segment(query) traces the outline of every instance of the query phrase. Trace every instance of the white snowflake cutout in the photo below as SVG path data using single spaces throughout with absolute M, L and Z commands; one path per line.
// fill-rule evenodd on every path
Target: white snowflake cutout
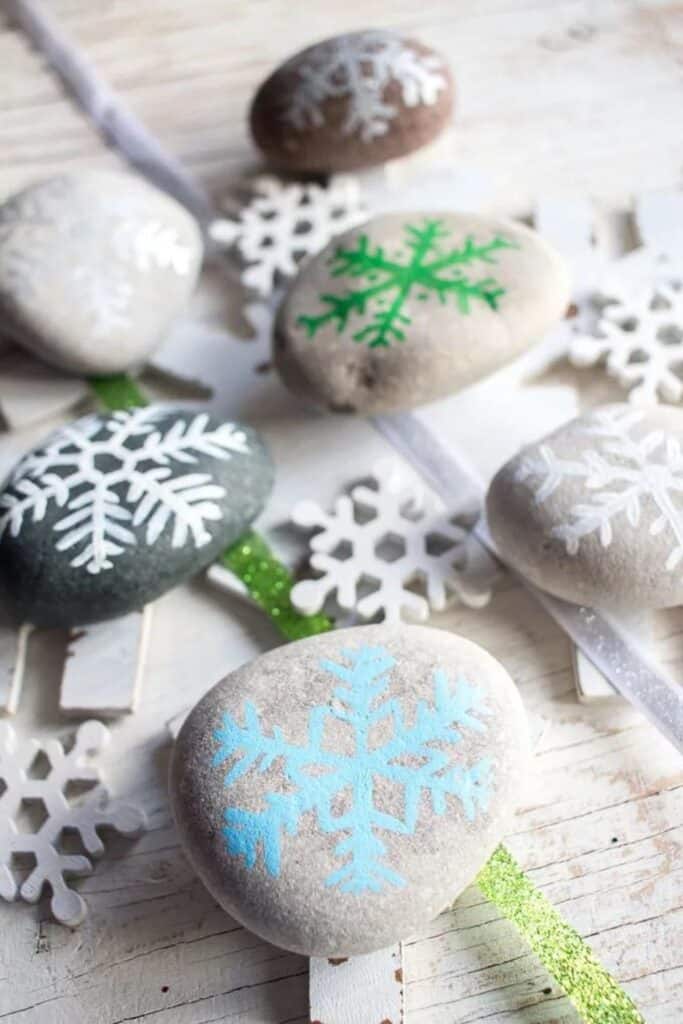
M 326 187 L 316 184 L 286 184 L 271 176 L 263 176 L 254 180 L 251 186 L 253 197 L 234 219 L 218 219 L 209 226 L 209 234 L 219 245 L 236 252 L 244 267 L 241 277 L 244 284 L 262 296 L 271 295 L 279 279 L 294 276 L 302 259 L 318 252 L 335 236 L 365 221 L 368 215 L 361 202 L 358 184 L 348 177 L 332 178 Z
M 607 371 L 629 394 L 629 401 L 636 404 L 652 404 L 662 399 L 675 403 L 683 399 L 683 267 L 680 273 L 672 266 L 657 264 L 651 266 L 645 280 L 619 282 L 618 271 L 619 263 L 634 262 L 630 257 L 612 266 L 613 285 L 600 296 L 600 307 L 594 325 L 589 331 L 577 333 L 569 342 L 569 359 L 577 367 L 593 366 L 604 362 Z
M 333 511 L 327 514 L 315 501 L 301 501 L 292 511 L 292 521 L 300 527 L 321 529 L 310 538 L 310 566 L 321 574 L 319 578 L 297 582 L 290 595 L 295 608 L 308 615 L 318 612 L 332 594 L 343 611 L 355 611 L 362 619 L 370 619 L 380 613 L 386 622 L 395 623 L 406 617 L 416 621 L 426 621 L 430 610 L 441 611 L 454 599 L 476 609 L 488 603 L 496 568 L 465 527 L 455 522 L 456 514 L 448 515 L 434 497 L 415 486 L 406 485 L 393 461 L 380 461 L 370 475 L 375 486 L 359 485 L 337 499 Z M 371 593 L 363 593 L 365 583 L 376 587 Z M 423 594 L 412 588 L 419 583 Z
M 127 803 L 111 799 L 107 790 L 102 784 L 99 770 L 87 762 L 87 757 L 100 751 L 110 741 L 109 731 L 99 721 L 87 721 L 78 729 L 73 747 L 67 752 L 58 740 L 49 740 L 43 743 L 33 740 L 18 745 L 15 732 L 8 723 L 0 723 L 0 780 L 4 786 L 0 800 L 0 896 L 9 902 L 20 898 L 30 903 L 38 902 L 46 882 L 51 887 L 51 910 L 55 919 L 73 928 L 82 922 L 87 912 L 87 905 L 81 896 L 67 884 L 67 878 L 84 876 L 94 871 L 91 858 L 103 855 L 104 847 L 97 830 L 103 827 L 112 828 L 125 835 L 134 836 L 146 828 L 146 818 L 141 810 Z M 20 828 L 21 811 L 28 805 L 38 806 L 45 818 L 32 832 Z M 82 847 L 88 855 L 62 852 L 60 842 L 65 831 L 77 834 Z M 28 875 L 20 885 L 15 876 L 17 858 L 28 858 L 33 862 Z M 73 783 L 90 784 L 91 788 L 77 798 L 69 795 L 68 786 Z M 49 763 L 48 773 L 42 777 L 32 770 L 41 756 Z

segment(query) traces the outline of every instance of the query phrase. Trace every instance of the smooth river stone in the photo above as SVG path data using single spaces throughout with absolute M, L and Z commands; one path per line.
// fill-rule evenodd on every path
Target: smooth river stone
M 453 83 L 446 60 L 421 43 L 389 31 L 372 30 L 331 37 L 298 53 L 281 65 L 259 88 L 251 108 L 250 121 L 253 138 L 270 163 L 292 172 L 331 172 L 361 168 L 403 156 L 432 141 L 451 122 L 453 107 Z
M 498 471 L 487 494 L 487 513 L 490 530 L 505 560 L 539 587 L 572 603 L 616 610 L 669 607 L 683 604 L 683 410 L 668 406 L 653 407 L 646 410 L 627 405 L 603 406 L 566 424 L 538 443 L 527 447 Z
M 26 188 L 0 205 L 0 310 L 4 327 L 19 343 L 50 364 L 80 374 L 114 374 L 140 365 L 163 339 L 166 330 L 185 305 L 196 284 L 203 250 L 199 228 L 193 217 L 173 199 L 130 174 L 87 172 L 57 176 Z
M 287 387 L 332 411 L 370 414 L 402 410 L 448 395 L 479 379 L 519 355 L 565 314 L 569 298 L 569 278 L 563 259 L 533 231 L 510 221 L 456 213 L 384 214 L 342 236 L 302 268 L 280 308 L 274 336 L 274 361 Z
M 271 943 L 311 956 L 350 956 L 387 946 L 427 924 L 470 883 L 504 836 L 521 795 L 529 754 L 526 718 L 517 689 L 503 667 L 483 649 L 462 637 L 425 627 L 373 625 L 335 631 L 278 648 L 225 677 L 192 710 L 178 737 L 171 769 L 171 800 L 180 838 L 195 869 L 217 901 L 238 921 Z
M 147 408 L 85 417 L 51 434 L 44 443 L 22 458 L 0 492 L 0 576 L 20 620 L 43 626 L 74 626 L 122 615 L 141 607 L 209 564 L 224 548 L 238 538 L 260 512 L 273 484 L 273 467 L 261 437 L 249 427 L 219 420 L 202 412 Z

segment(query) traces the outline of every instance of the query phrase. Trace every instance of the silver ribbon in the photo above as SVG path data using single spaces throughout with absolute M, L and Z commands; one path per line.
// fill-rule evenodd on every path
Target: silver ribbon
M 613 686 L 644 715 L 683 754 L 683 688 L 670 680 L 616 620 L 592 609 L 571 604 L 541 591 L 515 571 L 510 570 Z M 465 496 L 476 495 L 481 503 L 484 497 L 483 488 L 473 478 L 456 454 L 445 448 L 423 421 L 413 414 L 404 413 L 375 417 L 373 423 L 378 430 L 420 474 L 447 506 L 455 507 Z M 505 565 L 505 555 L 496 548 L 483 516 L 473 530 L 477 540 Z

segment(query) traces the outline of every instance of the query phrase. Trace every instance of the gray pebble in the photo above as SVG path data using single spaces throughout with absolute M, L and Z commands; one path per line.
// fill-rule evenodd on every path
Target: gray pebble
M 683 604 L 683 454 L 683 410 L 664 406 L 642 409 L 626 405 L 605 406 L 574 419 L 537 444 L 531 445 L 503 466 L 492 481 L 486 502 L 490 530 L 505 559 L 538 586 L 573 603 L 615 610 L 668 607 Z
M 525 714 L 517 690 L 502 666 L 476 644 L 447 632 L 423 627 L 372 625 L 331 632 L 275 649 L 231 674 L 211 690 L 191 712 L 178 737 L 171 770 L 172 805 L 181 840 L 194 867 L 217 901 L 242 924 L 274 944 L 311 956 L 349 956 L 385 947 L 428 923 L 471 882 L 504 835 L 519 799 L 529 751 Z

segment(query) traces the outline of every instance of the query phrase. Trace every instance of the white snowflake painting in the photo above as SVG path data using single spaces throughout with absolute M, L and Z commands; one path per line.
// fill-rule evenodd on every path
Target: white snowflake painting
M 634 431 L 642 422 L 644 414 L 641 410 L 609 406 L 590 415 L 584 429 L 585 435 L 595 440 L 595 445 L 572 458 L 559 457 L 549 444 L 542 444 L 523 459 L 516 478 L 532 486 L 536 503 L 544 503 L 567 482 L 582 481 L 586 499 L 570 506 L 567 520 L 554 528 L 553 535 L 563 541 L 570 556 L 576 555 L 584 538 L 596 534 L 604 548 L 609 547 L 617 531 L 647 529 L 652 536 L 665 535 L 671 540 L 665 564 L 666 572 L 675 572 L 683 559 L 683 454 L 679 440 L 661 430 Z
M 431 609 L 438 612 L 457 599 L 471 608 L 483 607 L 489 600 L 496 568 L 455 512 L 448 514 L 432 495 L 413 485 L 406 484 L 392 459 L 376 464 L 368 484 L 359 484 L 337 499 L 333 511 L 328 513 L 313 501 L 301 501 L 293 510 L 292 521 L 302 528 L 318 530 L 310 539 L 310 565 L 319 578 L 301 580 L 292 588 L 291 601 L 303 614 L 319 612 L 331 597 L 343 611 L 355 612 L 363 621 L 379 616 L 391 624 L 402 620 L 425 621 Z
M 313 47 L 296 66 L 299 79 L 297 88 L 292 89 L 283 116 L 284 120 L 298 131 L 325 124 L 324 105 L 330 99 L 347 98 L 347 106 L 341 133 L 350 137 L 355 136 L 367 143 L 388 132 L 392 121 L 398 114 L 397 107 L 384 97 L 390 83 L 398 83 L 403 104 L 408 107 L 434 105 L 448 84 L 443 62 L 437 55 L 421 53 L 400 37 L 388 31 L 373 30 L 339 36 Z
M 200 459 L 224 460 L 250 452 L 245 432 L 233 423 L 214 424 L 205 413 L 177 415 L 160 409 L 145 408 L 86 417 L 56 431 L 43 446 L 27 454 L 17 465 L 0 496 L 0 535 L 19 536 L 26 522 L 41 522 L 50 513 L 56 549 L 71 554 L 70 565 L 94 575 L 111 569 L 117 556 L 140 541 L 151 547 L 165 531 L 170 531 L 171 546 L 178 549 L 190 544 L 199 549 L 212 540 L 207 525 L 224 517 L 220 502 L 226 491 L 210 472 L 188 471 Z
M 73 928 L 82 922 L 87 912 L 85 901 L 67 882 L 68 878 L 89 875 L 93 870 L 92 858 L 101 856 L 105 850 L 97 829 L 108 828 L 133 837 L 147 827 L 144 813 L 135 806 L 111 798 L 101 779 L 98 767 L 89 760 L 109 742 L 110 732 L 98 721 L 87 721 L 80 726 L 71 749 L 66 750 L 58 740 L 18 742 L 13 728 L 7 722 L 0 725 L 0 897 L 10 902 L 20 898 L 30 903 L 38 902 L 46 884 L 51 888 L 51 909 L 55 919 Z M 77 836 L 84 853 L 66 852 L 61 846 L 65 833 Z M 42 819 L 22 824 L 22 815 L 30 805 L 42 813 Z M 32 865 L 23 881 L 17 879 L 17 869 L 22 858 L 28 858 Z M 80 797 L 70 796 L 70 784 L 89 787 Z M 33 769 L 41 758 L 48 763 L 48 772 L 39 774 Z
M 589 331 L 579 333 L 570 340 L 569 359 L 577 368 L 604 364 L 607 370 L 629 394 L 629 401 L 637 405 L 648 405 L 659 401 L 678 402 L 683 398 L 683 273 L 676 274 L 673 267 L 653 269 L 649 280 L 641 280 L 634 286 L 616 287 L 601 298 L 594 327 Z
M 252 198 L 240 211 L 236 218 L 220 218 L 210 224 L 210 236 L 222 247 L 238 256 L 242 269 L 241 278 L 245 286 L 265 297 L 272 293 L 278 281 L 294 276 L 302 259 L 321 251 L 333 237 L 354 227 L 366 220 L 368 215 L 363 206 L 357 182 L 347 177 L 333 177 L 326 186 L 315 184 L 283 183 L 270 176 L 260 176 L 251 183 Z
M 44 287 L 50 288 L 56 272 L 73 281 L 80 309 L 91 323 L 94 340 L 106 341 L 131 323 L 131 309 L 134 299 L 133 279 L 135 274 L 147 275 L 161 271 L 177 277 L 186 277 L 192 273 L 196 256 L 175 226 L 151 215 L 145 201 L 136 191 L 104 195 L 95 182 L 79 182 L 66 174 L 48 180 L 17 195 L 0 207 L 0 279 L 5 287 L 11 285 L 12 294 L 25 300 L 38 300 Z

